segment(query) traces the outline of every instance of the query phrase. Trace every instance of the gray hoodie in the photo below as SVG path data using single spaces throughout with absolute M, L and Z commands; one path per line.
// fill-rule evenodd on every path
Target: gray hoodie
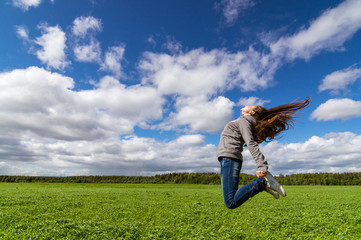
M 263 154 L 260 152 L 258 144 L 255 140 L 253 134 L 253 130 L 257 122 L 255 118 L 251 116 L 246 115 L 242 115 L 242 116 L 226 125 L 221 135 L 220 141 L 218 147 L 217 156 L 220 161 L 220 157 L 224 157 L 236 159 L 243 160 L 242 153 L 243 149 L 243 145 L 246 143 L 249 150 L 258 167 L 258 171 L 263 171 L 267 172 L 268 168 L 268 164 Z

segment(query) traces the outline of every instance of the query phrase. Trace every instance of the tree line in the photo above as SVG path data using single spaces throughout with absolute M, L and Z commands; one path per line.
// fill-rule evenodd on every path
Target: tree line
M 220 175 L 219 173 L 167 173 L 169 174 L 164 174 L 152 176 L 76 176 L 58 177 L 36 176 L 18 176 L 0 175 L 0 182 L 20 182 L 27 183 L 31 182 L 54 183 L 116 183 L 161 184 L 210 184 L 217 185 L 221 184 Z M 274 176 L 282 185 L 361 185 L 361 173 L 312 173 L 308 174 L 302 174 L 284 175 Z M 242 173 L 240 175 L 240 185 L 246 184 L 255 179 L 256 176 Z

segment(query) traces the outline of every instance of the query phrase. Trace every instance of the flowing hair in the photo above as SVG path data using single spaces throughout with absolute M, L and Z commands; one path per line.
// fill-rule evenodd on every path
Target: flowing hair
M 298 102 L 294 102 L 267 109 L 257 105 L 254 109 L 254 113 L 253 117 L 258 121 L 257 125 L 255 126 L 254 133 L 256 140 L 258 143 L 271 141 L 283 131 L 288 129 L 293 126 L 294 118 L 297 117 L 296 112 L 301 109 L 309 105 L 310 99 L 309 97 L 302 101 Z

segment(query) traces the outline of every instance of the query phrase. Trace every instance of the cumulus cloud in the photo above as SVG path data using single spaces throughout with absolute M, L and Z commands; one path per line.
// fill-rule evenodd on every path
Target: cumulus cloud
M 361 68 L 357 68 L 356 66 L 352 66 L 338 71 L 336 71 L 328 75 L 322 80 L 322 84 L 318 87 L 319 91 L 331 90 L 333 94 L 337 94 L 341 90 L 347 90 L 347 86 L 352 84 L 361 78 Z
M 361 1 L 355 0 L 346 0 L 336 7 L 335 8 L 326 10 L 321 16 L 312 22 L 311 22 L 309 27 L 289 37 L 283 37 L 276 42 L 270 44 L 272 54 L 277 56 L 284 57 L 289 60 L 293 60 L 299 58 L 307 60 L 318 53 L 323 50 L 333 51 L 341 48 L 343 43 L 351 38 L 361 27 Z
M 42 33 L 42 36 L 38 37 L 34 42 L 42 48 L 35 52 L 37 56 L 43 64 L 45 64 L 49 67 L 60 70 L 64 68 L 71 63 L 67 61 L 65 52 L 66 46 L 65 41 L 66 43 L 66 36 L 59 26 L 48 26 L 45 24 L 38 26 Z
M 43 1 L 41 0 L 12 0 L 12 2 L 14 6 L 19 8 L 23 10 L 24 11 L 28 11 L 30 7 L 36 7 Z
M 73 79 L 35 67 L 30 67 L 0 74 L 0 101 L 8 103 L 0 105 L 0 125 L 3 132 L 16 133 L 20 136 L 27 132 L 46 138 L 70 141 L 75 140 L 88 140 L 99 139 L 114 135 L 131 134 L 137 124 L 162 117 L 162 108 L 163 100 L 157 93 L 156 89 L 137 85 L 133 86 L 125 86 L 113 78 L 109 77 L 103 78 L 95 89 L 76 92 L 72 90 L 74 83 Z
M 91 16 L 87 17 L 82 16 L 77 18 L 73 21 L 72 31 L 72 35 L 76 38 L 74 38 L 75 43 L 73 49 L 76 61 L 83 62 L 92 62 L 101 63 L 101 58 L 102 51 L 101 49 L 100 42 L 95 38 L 95 34 L 102 31 L 102 23 L 100 19 L 95 18 Z
M 94 33 L 103 31 L 102 30 L 102 23 L 100 19 L 95 18 L 91 16 L 87 17 L 82 16 L 77 18 L 73 21 L 72 33 L 76 36 L 83 38 L 87 36 L 89 34 L 93 32 Z
M 203 136 L 197 135 L 186 135 L 169 142 L 158 142 L 151 138 L 142 138 L 134 136 L 125 137 L 121 139 L 112 137 L 106 139 L 90 141 L 64 141 L 52 139 L 48 140 L 32 136 L 29 134 L 21 137 L 21 143 L 17 146 L 17 150 L 22 150 L 14 155 L 19 157 L 17 160 L 13 158 L 10 165 L 8 162 L 0 162 L 2 166 L 0 170 L 0 174 L 6 173 L 10 167 L 18 174 L 23 172 L 27 175 L 151 175 L 172 172 L 213 172 L 218 171 L 218 163 L 215 157 L 216 146 L 202 143 Z M 32 171 L 28 170 L 30 164 Z M 23 156 L 18 156 L 21 152 Z
M 227 24 L 233 24 L 237 19 L 239 15 L 240 11 L 247 9 L 255 5 L 255 4 L 254 0 L 222 0 L 221 3 L 216 6 L 218 8 L 222 8 L 222 12 L 224 17 Z
M 263 100 L 257 97 L 253 96 L 252 97 L 244 98 L 240 98 L 237 104 L 237 106 L 241 106 L 252 105 L 262 106 L 266 103 L 268 103 L 271 101 L 269 100 Z
M 133 127 L 143 122 L 161 119 L 164 101 L 154 87 L 141 85 L 125 86 L 113 77 L 105 77 L 91 90 L 72 91 L 75 81 L 71 78 L 36 67 L 31 67 L 26 69 L 20 69 L 0 74 L 0 101 L 8 103 L 0 106 L 0 127 L 2 131 L 0 139 L 0 159 L 7 159 L 0 162 L 2 166 L 0 174 L 8 174 L 12 173 L 28 175 L 97 175 L 101 174 L 110 175 L 152 175 L 157 173 L 174 172 L 208 172 L 217 170 L 218 163 L 215 159 L 215 151 L 216 147 L 205 143 L 204 136 L 198 134 L 181 136 L 171 142 L 158 142 L 150 138 L 142 138 L 128 135 L 133 133 Z M 222 102 L 221 99 L 214 102 Z
M 12 171 L 16 174 L 23 173 L 27 175 L 144 175 L 161 174 L 171 172 L 219 172 L 219 164 L 216 158 L 216 146 L 211 144 L 205 144 L 202 135 L 184 135 L 170 142 L 159 142 L 151 138 L 143 138 L 132 136 L 121 138 L 112 137 L 91 141 L 67 141 L 52 139 L 43 139 L 28 133 L 23 135 L 18 145 L 12 144 L 13 151 L 11 163 L 4 161 L 0 162 L 0 174 L 8 174 Z M 359 147 L 361 143 L 361 136 L 348 132 L 342 133 L 330 133 L 322 137 L 314 136 L 304 142 L 285 144 L 275 141 L 262 146 L 261 150 L 267 158 L 270 165 L 270 170 L 274 175 L 283 174 L 329 172 L 361 172 L 361 164 L 359 160 L 361 156 L 361 151 Z M 257 168 L 248 150 L 245 150 L 242 172 L 254 175 Z M 1 159 L 7 159 L 1 155 L 6 151 L 0 151 Z M 4 145 L 0 145 L 1 149 L 4 150 Z
M 85 126 L 81 124 L 82 120 L 81 116 L 73 111 L 73 115 L 71 110 L 67 111 L 68 106 L 74 106 L 74 93 L 69 90 L 73 87 L 74 83 L 72 79 L 55 73 L 51 73 L 36 67 L 31 67 L 25 70 L 15 70 L 10 72 L 2 73 L 0 76 L 1 89 L 0 102 L 7 102 L 0 107 L 1 121 L 0 119 L 1 129 L 5 129 L 11 132 L 15 131 L 21 134 L 26 131 L 31 131 L 39 135 L 47 136 L 53 138 L 70 139 L 77 138 L 81 135 L 91 136 L 93 132 L 95 135 L 99 134 L 92 131 Z
M 311 115 L 311 119 L 315 119 L 317 121 L 328 121 L 340 119 L 343 120 L 360 117 L 361 115 L 361 101 L 355 101 L 351 99 L 345 98 L 341 98 L 343 99 L 331 99 L 320 105 Z
M 185 135 L 181 136 L 175 140 L 173 142 L 178 145 L 183 146 L 200 146 L 205 144 L 204 137 L 203 135 L 198 134 L 195 134 L 191 135 Z
M 158 93 L 155 88 L 139 85 L 127 86 L 121 83 L 113 77 L 103 77 L 95 90 L 85 90 L 77 93 L 83 101 L 82 104 L 96 107 L 101 110 L 108 113 L 112 116 L 120 117 L 133 122 L 133 125 L 140 122 L 155 119 L 160 119 L 163 113 L 162 106 L 164 102 L 163 98 Z
M 217 133 L 221 131 L 227 122 L 231 120 L 232 116 L 234 103 L 224 97 L 220 96 L 211 100 L 202 97 L 184 98 L 178 98 L 176 105 L 176 112 L 170 114 L 170 118 L 164 122 L 161 126 L 166 128 L 168 126 L 170 129 L 175 128 L 182 126 L 186 126 L 185 131 L 198 132 Z
M 96 41 L 91 41 L 90 44 L 86 45 L 78 45 L 74 47 L 74 52 L 76 60 L 80 62 L 100 62 L 101 56 L 101 50 L 100 43 Z
M 230 53 L 224 50 L 216 49 L 208 52 L 200 48 L 184 53 L 173 55 L 146 52 L 139 65 L 140 71 L 144 74 L 143 83 L 151 83 L 157 86 L 160 91 L 164 94 L 179 94 L 188 96 L 207 95 L 211 95 L 223 90 L 228 90 L 237 87 L 245 91 L 250 91 L 267 87 L 274 72 L 273 64 L 269 62 L 268 58 L 255 51 L 251 48 L 246 51 L 242 51 L 235 53 Z
M 29 40 L 29 30 L 25 27 L 27 26 L 16 26 L 16 32 L 18 37 L 25 40 Z
M 202 111 L 197 110 L 197 101 L 210 106 L 218 93 L 238 88 L 244 91 L 253 91 L 259 89 L 266 88 L 272 84 L 274 73 L 284 63 L 284 59 L 292 61 L 298 58 L 308 59 L 323 50 L 333 51 L 340 48 L 361 26 L 360 1 L 349 0 L 332 9 L 328 9 L 318 18 L 310 23 L 309 27 L 290 36 L 281 38 L 275 42 L 265 42 L 270 48 L 270 53 L 262 53 L 255 50 L 251 47 L 247 50 L 231 53 L 223 49 L 215 49 L 208 52 L 201 48 L 185 52 L 178 51 L 172 55 L 163 53 L 156 53 L 146 52 L 138 67 L 143 75 L 142 83 L 156 86 L 161 94 L 175 96 L 176 111 L 170 114 L 171 123 L 167 126 L 189 125 L 189 130 L 197 131 L 204 130 L 201 119 L 194 113 Z M 267 100 L 254 99 L 241 99 L 237 104 L 252 104 L 263 105 Z M 216 128 L 212 128 L 211 132 L 216 132 Z M 202 102 L 196 99 L 203 98 Z M 218 129 L 224 127 L 219 125 Z
M 166 42 L 163 44 L 163 48 L 168 50 L 169 51 L 173 54 L 177 54 L 177 53 L 181 52 L 183 47 L 181 43 L 177 41 L 173 38 L 172 37 L 168 37 Z M 149 42 L 154 44 L 155 43 L 153 39 L 153 42 L 149 41 L 149 37 L 148 40 Z
M 121 45 L 112 47 L 106 52 L 104 60 L 101 64 L 101 66 L 100 70 L 110 72 L 116 77 L 118 78 L 122 76 L 123 75 L 121 61 L 123 60 L 123 56 L 125 51 L 125 47 L 122 43 Z
M 0 138 L 0 174 L 52 175 L 151 175 L 172 172 L 219 172 L 219 166 L 216 156 L 216 145 L 205 143 L 205 136 L 198 134 L 182 135 L 172 141 L 160 142 L 152 138 L 143 138 L 131 135 L 135 125 L 143 121 L 162 119 L 162 108 L 164 101 L 154 87 L 141 85 L 125 86 L 113 77 L 104 77 L 92 90 L 73 91 L 74 82 L 71 78 L 35 67 L 0 73 L 0 102 L 7 102 L 0 106 L 0 127 L 2 131 Z M 261 149 L 270 163 L 270 170 L 275 174 L 288 174 L 310 172 L 344 172 L 361 171 L 361 165 L 357 163 L 361 156 L 360 147 L 361 137 L 353 133 L 332 133 L 322 137 L 314 136 L 303 143 L 282 144 L 276 141 L 264 145 Z M 212 124 L 223 119 L 215 119 L 216 116 L 231 116 L 233 103 L 226 98 L 220 97 L 212 100 L 191 98 L 177 99 L 177 115 L 173 115 L 173 121 L 179 121 L 178 124 L 188 124 L 194 129 L 216 129 Z M 254 174 L 256 167 L 254 161 L 246 149 L 243 172 Z M 347 101 L 344 106 L 351 105 Z
M 73 48 L 75 59 L 80 62 L 95 62 L 100 64 L 100 68 L 99 70 L 111 73 L 111 74 L 117 78 L 124 76 L 121 62 L 124 58 L 125 46 L 124 44 L 120 44 L 117 46 L 110 47 L 102 58 L 102 50 L 99 41 L 95 38 L 95 34 L 102 31 L 102 23 L 100 19 L 90 16 L 86 17 L 82 16 L 77 18 L 73 22 L 72 31 L 72 35 L 75 36 L 75 44 Z
M 148 43 L 152 45 L 151 46 L 155 47 L 157 44 L 155 40 L 153 35 L 152 35 L 148 37 L 147 40 Z
M 361 157 L 361 151 L 360 147 L 361 141 L 361 136 L 350 132 L 343 132 L 339 133 L 330 133 L 322 137 L 314 136 L 305 142 L 301 143 L 297 143 L 283 144 L 276 141 L 269 143 L 261 149 L 267 158 L 270 165 L 270 170 L 276 174 L 312 173 L 323 172 L 341 173 L 344 172 L 361 172 L 361 163 L 359 160 Z
M 182 129 L 193 132 L 198 131 L 211 133 L 215 133 L 221 131 L 225 125 L 232 117 L 234 103 L 228 99 L 223 97 L 215 97 L 220 93 L 236 88 L 246 91 L 252 91 L 261 88 L 265 88 L 270 84 L 274 70 L 275 62 L 270 62 L 268 57 L 261 54 L 251 48 L 246 51 L 242 51 L 235 53 L 230 53 L 224 50 L 217 49 L 209 51 L 200 48 L 185 53 L 181 52 L 173 55 L 152 53 L 150 52 L 145 53 L 139 65 L 139 69 L 143 76 L 142 84 L 155 86 L 161 94 L 172 96 L 175 103 L 174 105 L 175 111 L 170 113 L 169 118 L 159 125 L 159 127 L 169 130 L 173 128 L 185 127 Z

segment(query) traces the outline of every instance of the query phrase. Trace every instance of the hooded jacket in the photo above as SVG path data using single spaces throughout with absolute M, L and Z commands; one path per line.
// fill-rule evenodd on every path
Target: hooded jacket
M 243 161 L 242 153 L 243 149 L 243 145 L 246 144 L 253 158 L 256 162 L 259 171 L 263 171 L 267 172 L 268 168 L 268 164 L 264 156 L 259 149 L 259 145 L 254 138 L 253 133 L 254 127 L 256 126 L 257 122 L 255 118 L 251 116 L 246 115 L 242 115 L 237 119 L 228 123 L 225 127 L 221 135 L 220 141 L 218 146 L 217 155 L 219 161 L 223 157 L 231 158 Z

